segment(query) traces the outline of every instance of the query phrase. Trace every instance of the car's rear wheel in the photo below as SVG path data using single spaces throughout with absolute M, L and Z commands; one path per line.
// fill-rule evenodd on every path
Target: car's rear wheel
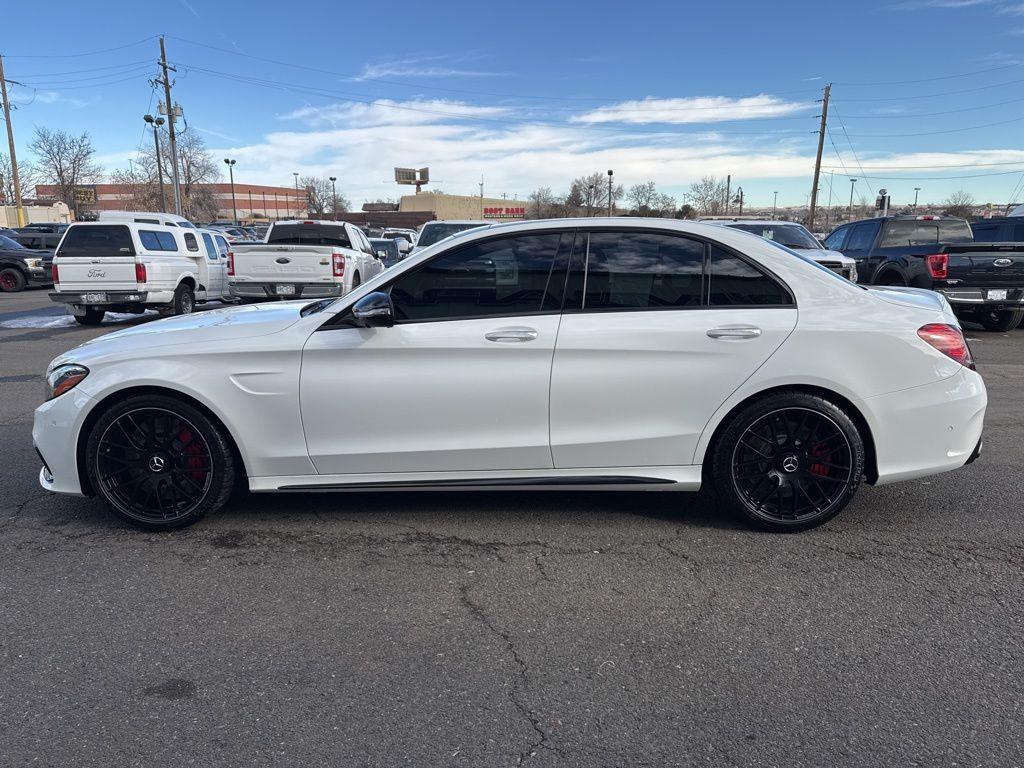
M 175 315 L 186 315 L 192 313 L 195 308 L 195 298 L 194 293 L 190 287 L 185 284 L 181 284 L 175 289 L 172 306 L 172 313 Z
M 1005 332 L 1016 328 L 1024 318 L 1024 310 L 1020 309 L 1008 310 L 992 311 L 986 312 L 979 316 L 978 320 L 986 330 L 994 332 Z
M 85 309 L 83 314 L 76 314 L 75 319 L 80 324 L 88 326 L 95 326 L 101 324 L 105 316 L 105 310 L 91 307 Z
M 93 426 L 86 444 L 86 464 L 91 485 L 116 511 L 136 526 L 156 530 L 167 530 L 188 525 L 222 506 L 230 496 L 235 478 L 235 459 L 229 440 L 222 428 L 195 407 L 171 397 L 160 395 L 139 395 L 121 401 L 102 414 Z
M 0 271 L 0 289 L 4 292 L 19 292 L 25 289 L 27 281 L 23 273 L 19 270 L 15 268 L 7 268 Z
M 865 459 L 863 440 L 855 424 L 843 409 L 823 397 L 801 392 L 782 392 L 753 402 L 731 418 L 713 446 L 712 475 L 719 496 L 732 510 L 761 527 L 777 531 L 798 531 L 816 527 L 838 514 L 852 498 L 863 476 Z

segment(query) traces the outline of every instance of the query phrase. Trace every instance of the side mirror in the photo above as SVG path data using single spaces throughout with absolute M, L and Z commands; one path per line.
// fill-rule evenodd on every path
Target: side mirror
M 399 252 L 403 254 L 407 254 L 411 249 L 412 245 L 408 241 L 403 238 L 397 238 L 396 241 Z
M 377 291 L 368 294 L 357 301 L 352 308 L 353 316 L 359 326 L 368 328 L 375 327 L 392 327 L 394 323 L 394 313 L 392 301 L 388 293 Z
M 388 255 L 387 251 L 383 250 L 378 250 L 376 251 L 376 255 L 379 259 L 383 260 L 386 259 Z

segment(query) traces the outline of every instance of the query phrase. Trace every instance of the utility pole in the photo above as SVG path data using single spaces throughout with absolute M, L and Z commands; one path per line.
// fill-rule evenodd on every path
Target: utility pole
M 739 217 L 743 216 L 744 194 L 741 186 L 737 188 L 737 199 L 739 206 Z
M 774 191 L 773 194 L 774 195 L 773 202 L 772 216 L 772 220 L 775 220 L 776 216 L 777 206 L 777 201 L 778 191 Z
M 3 65 L 3 57 L 0 55 L 0 94 L 2 94 L 2 105 L 6 122 L 6 126 L 12 170 L 12 179 L 14 188 L 18 222 L 19 227 L 27 225 L 23 204 L 18 166 L 16 156 L 11 111 L 9 102 Z
M 262 194 L 263 210 L 263 215 L 269 222 L 269 211 L 267 207 L 266 196 L 265 189 L 260 193 Z
M 479 187 L 480 189 L 479 193 L 480 201 L 481 219 L 485 218 L 484 217 L 484 206 L 483 202 L 484 194 L 484 184 L 483 175 L 481 175 L 481 179 L 479 183 Z
M 826 132 L 828 106 L 830 95 L 831 82 L 824 87 L 822 103 L 822 110 L 813 180 L 808 218 L 808 228 L 814 231 L 814 223 L 817 204 L 817 197 L 824 141 Z
M 610 218 L 613 214 L 613 170 L 609 169 L 607 172 L 608 176 L 608 215 Z
M 233 176 L 233 167 L 237 162 L 233 159 L 224 158 L 225 165 L 228 165 L 229 171 L 232 204 L 233 220 L 235 225 L 238 226 L 239 222 L 237 214 L 235 191 Z
M 849 207 L 849 213 L 848 215 L 849 221 L 853 221 L 853 205 L 854 189 L 857 178 L 850 178 L 851 184 Z
M 159 117 L 155 118 L 152 115 L 146 114 L 143 119 L 147 123 L 151 125 L 153 130 L 155 150 L 156 163 L 161 202 L 161 212 L 167 213 L 167 203 L 164 182 L 159 141 L 158 127 L 164 124 L 164 119 Z
M 251 223 L 255 223 L 255 214 L 253 208 L 252 192 L 251 187 L 247 190 L 249 201 L 249 218 Z
M 162 80 L 156 81 L 163 85 L 165 97 L 169 137 L 169 144 L 172 168 L 173 195 L 175 214 L 182 215 L 182 207 L 175 126 L 176 119 L 175 108 L 171 100 L 171 82 L 169 76 L 169 71 L 177 72 L 175 68 L 168 65 L 166 57 L 165 40 L 161 35 L 160 42 Z
M 915 213 L 918 208 L 918 196 L 921 189 L 920 187 L 914 187 L 915 195 L 913 207 Z
M 731 182 L 731 174 L 727 174 L 727 183 L 724 204 L 725 202 L 725 215 L 728 215 L 730 208 Z

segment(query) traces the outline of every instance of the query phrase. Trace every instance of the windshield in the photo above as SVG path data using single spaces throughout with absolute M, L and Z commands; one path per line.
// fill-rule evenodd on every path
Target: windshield
M 271 228 L 267 240 L 267 244 L 286 244 L 352 248 L 344 225 L 324 225 L 316 223 L 298 223 L 296 224 L 276 224 Z
M 6 236 L 0 235 L 0 248 L 6 249 L 10 249 L 12 250 L 25 248 L 21 244 L 14 240 Z
M 467 224 L 445 223 L 428 223 L 423 229 L 417 242 L 418 247 L 424 247 L 432 245 L 449 236 L 463 231 L 483 226 L 482 224 L 474 223 Z
M 800 224 L 729 224 L 730 227 L 755 234 L 789 248 L 821 250 L 822 246 L 816 238 Z

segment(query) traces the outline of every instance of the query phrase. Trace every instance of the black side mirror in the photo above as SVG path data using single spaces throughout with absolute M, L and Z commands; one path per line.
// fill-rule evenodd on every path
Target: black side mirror
M 377 291 L 368 294 L 357 301 L 352 308 L 352 313 L 358 325 L 362 327 L 392 327 L 394 323 L 394 311 L 392 301 L 388 293 Z

